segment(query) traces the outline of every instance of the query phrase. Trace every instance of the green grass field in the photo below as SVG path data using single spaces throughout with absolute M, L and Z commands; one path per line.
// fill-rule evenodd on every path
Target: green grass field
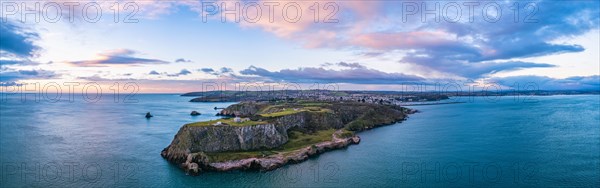
M 230 152 L 210 153 L 206 153 L 206 154 L 210 159 L 211 162 L 223 162 L 227 161 L 243 159 L 255 157 L 259 157 L 266 156 L 260 151 L 249 151 L 245 152 Z M 264 154 L 268 154 L 266 153 L 264 153 Z
M 306 106 L 313 106 L 320 107 L 328 105 L 330 105 L 329 103 L 315 102 L 308 102 L 304 103 L 301 103 L 301 105 Z
M 236 160 L 254 157 L 262 157 L 277 154 L 282 154 L 319 143 L 332 140 L 332 134 L 336 131 L 333 129 L 329 129 L 316 132 L 317 133 L 307 134 L 295 131 L 292 131 L 288 134 L 289 138 L 288 142 L 283 145 L 279 148 L 269 150 L 257 151 L 230 152 L 211 153 L 207 153 L 211 161 L 216 162 L 221 162 L 233 160 Z
M 231 118 L 227 118 L 229 119 L 220 119 L 202 122 L 199 122 L 187 124 L 189 126 L 212 126 L 216 123 L 220 121 L 221 123 L 226 124 L 232 126 L 248 126 L 257 125 L 266 124 L 269 122 L 261 121 L 254 121 L 236 122 L 232 121 L 235 119 Z
M 331 129 L 327 130 L 322 130 L 312 134 L 307 134 L 295 131 L 291 131 L 288 135 L 289 137 L 289 141 L 282 146 L 281 151 L 291 151 L 322 142 L 328 141 L 332 141 L 332 136 L 335 131 L 334 129 Z
M 296 108 L 297 109 L 291 108 L 286 108 L 285 110 L 277 112 L 262 114 L 260 114 L 261 116 L 266 117 L 277 117 L 295 114 L 297 113 L 309 111 L 310 112 L 319 112 L 324 113 L 333 112 L 329 109 L 319 107 L 309 106 L 308 107 Z

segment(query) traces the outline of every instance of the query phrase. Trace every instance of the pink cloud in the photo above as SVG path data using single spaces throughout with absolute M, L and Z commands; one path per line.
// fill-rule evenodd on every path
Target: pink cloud
M 375 49 L 406 49 L 427 47 L 440 45 L 452 42 L 456 42 L 451 39 L 452 35 L 444 32 L 438 31 L 415 31 L 411 32 L 385 33 L 378 33 L 360 34 L 350 41 L 351 44 Z

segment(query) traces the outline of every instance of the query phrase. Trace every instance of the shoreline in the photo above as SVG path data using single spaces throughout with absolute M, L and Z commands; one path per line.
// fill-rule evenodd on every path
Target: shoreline
M 466 102 L 435 102 L 427 103 L 428 102 L 424 103 L 410 104 L 402 105 L 399 106 L 417 106 L 432 105 L 436 105 L 453 104 L 457 104 L 468 103 Z

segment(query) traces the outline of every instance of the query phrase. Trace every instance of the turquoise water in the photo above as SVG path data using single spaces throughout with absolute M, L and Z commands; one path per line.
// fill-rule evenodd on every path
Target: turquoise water
M 188 98 L 171 95 L 137 95 L 138 103 L 115 103 L 110 96 L 104 96 L 100 102 L 90 103 L 76 98 L 74 102 L 28 101 L 22 102 L 17 94 L 2 102 L 0 110 L 0 161 L 2 174 L 0 183 L 1 187 L 41 186 L 78 187 L 87 186 L 182 187 L 231 186 L 290 187 L 347 187 L 380 186 L 419 187 L 446 186 L 462 187 L 469 186 L 501 187 L 514 186 L 524 187 L 573 186 L 600 187 L 600 96 L 553 96 L 535 97 L 527 102 L 516 101 L 511 97 L 501 97 L 493 101 L 482 98 L 453 98 L 468 103 L 430 106 L 412 106 L 423 112 L 413 115 L 405 122 L 360 133 L 362 142 L 349 148 L 326 153 L 302 163 L 291 165 L 269 172 L 243 172 L 207 173 L 197 177 L 189 176 L 161 158 L 160 151 L 167 146 L 181 125 L 196 121 L 213 119 L 216 112 L 213 107 L 224 107 L 233 103 L 190 103 Z M 204 114 L 197 117 L 188 116 L 193 109 Z M 143 116 L 149 110 L 155 116 L 148 121 Z

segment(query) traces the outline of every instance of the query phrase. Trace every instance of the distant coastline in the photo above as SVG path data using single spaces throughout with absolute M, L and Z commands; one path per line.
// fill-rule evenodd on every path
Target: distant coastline
M 367 98 L 385 99 L 385 101 L 412 102 L 437 101 L 447 99 L 451 97 L 484 96 L 540 96 L 563 95 L 600 95 L 600 90 L 543 90 L 521 91 L 506 91 L 496 92 L 490 91 L 486 92 L 482 91 L 474 92 L 450 92 L 428 91 L 414 92 L 392 91 L 343 91 L 321 90 L 286 90 L 264 91 L 228 91 L 191 92 L 180 95 L 186 97 L 195 97 L 189 102 L 229 102 L 252 101 L 267 101 L 280 100 L 292 98 L 306 99 L 327 100 L 333 101 L 340 100 L 357 100 Z

